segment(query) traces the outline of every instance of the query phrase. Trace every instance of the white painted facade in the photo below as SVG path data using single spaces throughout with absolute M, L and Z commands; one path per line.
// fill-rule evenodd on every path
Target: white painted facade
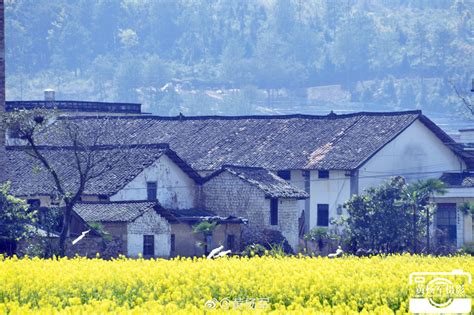
M 361 166 L 352 178 L 350 172 L 343 170 L 329 170 L 329 178 L 318 178 L 318 170 L 309 170 L 309 191 L 308 187 L 308 180 L 304 175 L 305 171 L 297 170 L 291 170 L 291 184 L 310 193 L 310 199 L 298 201 L 298 209 L 307 211 L 306 219 L 309 223 L 308 229 L 317 228 L 317 204 L 329 204 L 329 219 L 338 218 L 342 215 L 347 215 L 346 209 L 340 207 L 350 198 L 352 193 L 362 193 L 365 189 L 376 186 L 393 176 L 402 175 L 410 181 L 419 179 L 438 178 L 445 172 L 457 172 L 465 169 L 465 163 L 457 156 L 428 128 L 421 122 L 417 120 L 385 146 Z M 463 197 L 474 196 L 474 191 L 462 190 Z
M 163 155 L 149 167 L 144 170 L 117 193 L 109 198 L 112 201 L 138 200 L 147 200 L 147 182 L 157 182 L 157 199 L 162 206 L 166 208 L 177 209 L 187 209 L 196 207 L 197 200 L 197 190 L 195 182 L 177 165 L 167 156 Z
M 359 169 L 359 193 L 367 188 L 379 185 L 383 181 L 392 176 L 401 175 L 410 180 L 433 178 L 439 178 L 443 172 L 458 172 L 465 169 L 465 163 L 457 156 L 432 132 L 421 122 L 417 120 L 378 152 Z
M 157 194 L 156 199 L 163 207 L 173 209 L 188 209 L 196 207 L 197 188 L 193 179 L 186 173 L 166 155 L 163 155 L 151 165 L 145 169 L 118 192 L 109 199 L 113 201 L 147 200 L 147 182 L 157 182 Z M 171 228 L 169 222 L 154 211 L 150 210 L 134 221 L 127 224 L 127 255 L 130 257 L 137 257 L 143 254 L 144 246 L 144 235 L 153 235 L 154 239 L 154 257 L 169 257 L 171 252 Z

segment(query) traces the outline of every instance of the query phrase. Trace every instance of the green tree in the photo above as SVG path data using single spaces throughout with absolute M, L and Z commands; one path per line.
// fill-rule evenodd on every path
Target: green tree
M 408 203 L 412 208 L 413 212 L 413 252 L 418 252 L 417 241 L 419 237 L 417 229 L 418 221 L 417 215 L 424 217 L 425 229 L 424 233 L 426 236 L 426 248 L 429 253 L 430 249 L 430 226 L 437 205 L 430 201 L 435 195 L 441 195 L 447 192 L 444 183 L 437 179 L 427 179 L 425 180 L 419 180 L 407 186 L 406 190 L 405 190 L 407 198 L 406 199 Z
M 404 191 L 407 185 L 405 181 L 402 177 L 394 177 L 377 187 L 369 188 L 364 194 L 358 195 L 354 195 L 345 205 L 349 215 L 347 222 L 347 232 L 350 250 L 354 252 L 358 249 L 370 250 L 389 253 L 401 252 L 407 250 L 411 241 L 411 214 L 409 206 L 401 201 L 405 198 Z
M 10 194 L 10 185 L 7 181 L 7 183 L 0 185 L 0 237 L 12 241 L 17 241 L 27 236 L 29 230 L 27 225 L 36 222 L 36 212 L 28 210 L 27 204 L 22 200 Z
M 214 232 L 218 226 L 218 223 L 215 221 L 211 222 L 207 221 L 203 221 L 193 226 L 193 232 L 197 234 L 202 234 L 205 240 L 204 244 L 203 242 L 205 254 L 207 255 L 212 247 L 213 246 L 212 241 L 212 237 Z

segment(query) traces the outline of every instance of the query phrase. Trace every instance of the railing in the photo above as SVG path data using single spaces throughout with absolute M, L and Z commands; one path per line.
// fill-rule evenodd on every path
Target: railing
M 102 112 L 125 113 L 132 113 L 141 114 L 141 104 L 133 103 L 116 103 L 98 102 L 76 101 L 6 101 L 6 111 L 12 111 L 16 109 L 34 109 L 38 108 L 51 109 L 57 109 L 63 111 L 86 112 Z

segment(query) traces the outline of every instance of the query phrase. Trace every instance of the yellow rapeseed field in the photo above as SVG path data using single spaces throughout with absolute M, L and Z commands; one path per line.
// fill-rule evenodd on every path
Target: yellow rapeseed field
M 397 256 L 362 258 L 348 257 L 337 259 L 298 257 L 272 257 L 205 259 L 144 260 L 120 259 L 109 261 L 98 259 L 77 258 L 73 259 L 0 259 L 0 313 L 15 314 L 39 313 L 44 314 L 64 313 L 73 314 L 129 313 L 134 314 L 185 314 L 202 313 L 213 314 L 222 312 L 252 314 L 271 312 L 284 314 L 293 313 L 297 314 L 320 313 L 348 314 L 361 312 L 367 314 L 403 314 L 408 312 L 409 286 L 407 281 L 411 271 L 450 271 L 454 269 L 463 269 L 474 274 L 474 259 L 470 257 L 426 257 L 405 255 Z M 471 286 L 466 288 L 467 297 L 473 296 L 474 291 Z

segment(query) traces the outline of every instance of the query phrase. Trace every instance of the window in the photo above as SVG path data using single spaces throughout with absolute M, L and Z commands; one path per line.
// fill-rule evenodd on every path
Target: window
M 286 180 L 291 180 L 291 171 L 289 170 L 281 170 L 277 172 L 277 175 L 283 179 Z
M 329 171 L 327 170 L 319 170 L 318 173 L 318 178 L 325 178 L 323 179 L 329 178 Z
M 150 257 L 154 256 L 154 235 L 144 235 L 143 246 L 143 256 L 147 256 Z
M 171 234 L 171 252 L 174 252 L 175 250 L 175 234 Z
M 270 221 L 271 225 L 278 225 L 278 200 L 277 198 L 273 198 L 271 199 L 270 200 Z
M 231 234 L 227 236 L 227 249 L 232 250 L 234 250 L 235 242 L 235 236 Z
M 38 210 L 40 207 L 41 203 L 39 199 L 28 199 L 27 202 L 28 206 L 29 204 L 29 209 L 32 210 Z
M 155 182 L 147 182 L 147 200 L 153 201 L 157 199 L 157 183 Z
M 327 204 L 318 204 L 317 207 L 317 225 L 320 226 L 328 226 L 329 224 L 329 205 Z
M 447 239 L 452 242 L 456 242 L 456 213 L 457 211 L 456 204 L 452 203 L 448 203 L 444 204 L 438 204 L 436 214 L 436 224 L 438 229 L 443 230 L 446 234 Z

